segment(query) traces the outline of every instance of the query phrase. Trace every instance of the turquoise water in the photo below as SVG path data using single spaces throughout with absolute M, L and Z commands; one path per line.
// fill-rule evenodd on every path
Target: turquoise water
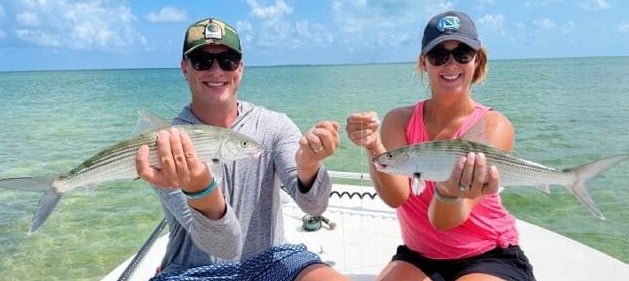
M 130 135 L 133 128 L 137 109 L 150 110 L 170 119 L 188 102 L 189 94 L 179 69 L 142 69 L 138 70 L 113 70 L 0 73 L 0 177 L 54 175 L 68 170 L 99 150 Z M 609 58 L 547 59 L 491 61 L 488 82 L 474 88 L 474 98 L 506 114 L 515 125 L 517 134 L 515 155 L 557 168 L 566 168 L 617 153 L 629 153 L 627 126 L 629 114 L 629 57 Z M 140 247 L 161 218 L 161 210 L 154 194 L 145 183 L 137 181 L 110 183 L 91 190 L 78 190 L 66 195 L 40 232 L 32 236 L 25 235 L 40 194 L 0 189 L 0 280 L 92 280 L 100 278 Z M 413 63 L 370 65 L 253 67 L 246 68 L 240 98 L 289 114 L 303 131 L 321 119 L 336 119 L 342 124 L 350 112 L 372 110 L 383 116 L 391 108 L 412 103 L 427 96 L 427 83 L 415 74 Z M 590 182 L 590 191 L 608 221 L 598 221 L 569 194 L 558 187 L 553 187 L 553 194 L 545 195 L 532 188 L 512 187 L 503 193 L 505 206 L 518 217 L 553 230 L 601 250 L 629 263 L 629 207 L 629 163 L 621 163 Z M 342 125 L 343 136 L 341 148 L 326 164 L 332 170 L 366 172 L 365 156 L 345 138 Z

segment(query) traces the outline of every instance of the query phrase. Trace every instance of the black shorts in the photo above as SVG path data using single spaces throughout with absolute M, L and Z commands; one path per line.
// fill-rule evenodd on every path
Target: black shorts
M 398 260 L 410 263 L 422 270 L 428 276 L 434 281 L 446 281 L 455 280 L 460 277 L 472 273 L 482 273 L 487 274 L 501 278 L 505 280 L 524 281 L 535 281 L 531 264 L 518 245 L 502 249 L 498 247 L 492 250 L 477 256 L 455 260 L 437 260 L 424 257 L 418 253 L 411 250 L 404 245 L 398 247 L 397 252 L 393 257 L 393 261 Z

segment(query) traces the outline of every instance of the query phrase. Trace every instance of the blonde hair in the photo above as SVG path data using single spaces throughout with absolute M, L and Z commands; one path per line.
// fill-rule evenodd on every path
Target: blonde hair
M 473 84 L 477 83 L 481 83 L 485 81 L 488 69 L 488 56 L 486 48 L 481 47 L 476 53 L 475 57 L 476 63 L 476 68 L 475 68 L 471 83 Z M 421 54 L 417 62 L 417 71 L 422 78 L 425 71 L 422 65 L 422 59 L 425 64 L 426 56 Z
M 487 65 L 488 63 L 488 59 L 487 50 L 482 47 L 477 51 L 476 56 L 477 66 L 475 69 L 474 74 L 472 80 L 472 84 L 476 83 L 480 83 L 485 82 L 488 69 Z

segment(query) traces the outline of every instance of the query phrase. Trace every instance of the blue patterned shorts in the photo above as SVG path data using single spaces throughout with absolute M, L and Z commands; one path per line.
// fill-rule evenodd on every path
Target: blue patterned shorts
M 182 271 L 165 273 L 159 275 L 151 279 L 151 281 L 169 281 L 174 280 L 199 281 L 203 280 L 212 281 L 230 281 L 234 280 L 253 281 L 277 281 L 294 280 L 301 271 L 307 267 L 314 264 L 323 264 L 319 256 L 307 250 L 304 244 L 287 244 L 273 247 L 272 247 L 260 254 L 243 261 L 242 263 L 238 262 L 220 262 L 215 264 L 186 269 Z

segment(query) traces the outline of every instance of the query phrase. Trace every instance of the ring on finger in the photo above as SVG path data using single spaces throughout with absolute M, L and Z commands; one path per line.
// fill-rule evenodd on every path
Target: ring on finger
M 459 190 L 463 192 L 468 191 L 471 187 L 471 185 L 467 184 L 469 185 L 465 185 L 461 183 L 459 183 Z
M 321 146 L 316 149 L 313 149 L 313 152 L 318 153 L 322 152 L 324 148 L 322 147 L 324 146 Z

